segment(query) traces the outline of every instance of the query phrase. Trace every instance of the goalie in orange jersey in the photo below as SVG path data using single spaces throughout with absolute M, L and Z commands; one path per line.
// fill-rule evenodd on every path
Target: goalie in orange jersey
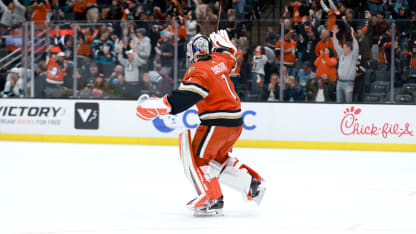
M 230 41 L 226 31 L 222 30 L 217 33 L 213 33 L 208 37 L 198 34 L 192 38 L 187 47 L 187 56 L 193 64 L 188 69 L 178 89 L 162 98 L 150 98 L 144 95 L 139 98 L 136 112 L 137 116 L 145 120 L 151 120 L 160 115 L 175 114 L 180 113 L 195 105 L 198 109 L 198 114 L 201 122 L 191 143 L 190 130 L 182 132 L 179 137 L 180 143 L 180 156 L 186 175 L 196 189 L 198 196 L 189 202 L 188 206 L 193 209 L 195 216 L 223 215 L 222 211 L 224 204 L 220 183 L 225 184 L 243 193 L 243 197 L 250 201 L 254 201 L 260 204 L 265 191 L 263 178 L 251 168 L 228 155 L 241 133 L 243 128 L 241 105 L 239 98 L 230 79 L 229 74 L 237 64 L 233 53 L 237 50 Z

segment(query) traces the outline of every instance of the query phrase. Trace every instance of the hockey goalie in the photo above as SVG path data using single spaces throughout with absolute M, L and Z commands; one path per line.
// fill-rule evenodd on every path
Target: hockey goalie
M 160 115 L 164 115 L 181 113 L 194 105 L 198 108 L 198 114 L 201 122 L 191 142 L 190 129 L 179 134 L 180 156 L 186 175 L 195 188 L 198 196 L 187 204 L 193 211 L 195 216 L 223 216 L 224 198 L 221 190 L 220 183 L 229 186 L 243 194 L 244 199 L 260 204 L 265 192 L 264 179 L 255 171 L 235 158 L 230 157 L 229 153 L 242 132 L 243 126 L 240 98 L 236 93 L 228 74 L 236 67 L 236 60 L 234 56 L 236 49 L 230 41 L 226 31 L 221 29 L 219 32 L 213 33 L 208 37 L 199 34 L 194 36 L 187 45 L 187 56 L 192 65 L 188 69 L 178 89 L 162 98 L 155 98 L 144 95 L 139 98 L 136 114 L 139 118 L 146 120 L 152 120 Z

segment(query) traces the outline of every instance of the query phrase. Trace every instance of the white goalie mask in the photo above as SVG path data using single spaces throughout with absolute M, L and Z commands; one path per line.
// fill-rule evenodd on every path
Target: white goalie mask
M 200 34 L 198 34 L 191 38 L 191 39 L 187 45 L 187 58 L 190 63 L 191 64 L 197 61 L 194 59 L 199 56 L 210 55 L 212 46 L 211 41 L 209 38 Z

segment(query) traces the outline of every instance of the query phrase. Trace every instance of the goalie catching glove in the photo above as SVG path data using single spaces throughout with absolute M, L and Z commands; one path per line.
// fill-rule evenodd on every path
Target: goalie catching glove
M 236 47 L 233 45 L 228 36 L 228 34 L 226 30 L 219 30 L 219 32 L 214 32 L 210 34 L 210 38 L 212 42 L 214 52 L 215 50 L 221 49 L 226 50 L 230 52 L 235 56 L 235 55 L 237 51 Z
M 169 114 L 171 110 L 171 106 L 168 101 L 167 99 L 167 95 L 166 95 L 161 98 L 155 97 L 149 97 L 149 95 L 145 94 L 139 97 L 138 101 L 138 105 L 136 109 L 136 115 L 140 118 L 147 121 L 155 119 L 157 116 L 162 115 L 167 115 Z

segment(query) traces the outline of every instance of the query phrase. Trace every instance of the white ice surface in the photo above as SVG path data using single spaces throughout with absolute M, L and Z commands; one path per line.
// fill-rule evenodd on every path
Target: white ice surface
M 244 202 L 241 195 L 227 188 L 223 188 L 225 200 L 224 217 L 196 218 L 184 205 L 197 195 L 186 178 L 180 164 L 177 147 L 157 146 L 10 142 L 0 141 L 0 233 L 15 234 L 82 234 L 181 233 L 238 233 L 321 234 L 366 233 L 385 234 L 416 233 L 416 154 L 412 153 L 262 149 L 235 148 L 233 155 L 259 172 L 266 180 L 267 191 L 261 206 Z

